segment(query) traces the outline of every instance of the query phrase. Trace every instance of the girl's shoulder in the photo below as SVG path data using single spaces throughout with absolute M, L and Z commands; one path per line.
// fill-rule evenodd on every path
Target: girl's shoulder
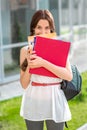
M 27 52 L 28 46 L 23 46 L 25 47 L 22 47 L 20 51 L 22 55 L 23 54 L 26 54 Z
M 23 47 L 20 49 L 27 50 L 28 49 L 28 45 Z
M 28 46 L 25 46 L 21 48 L 21 51 L 26 51 L 28 48 Z

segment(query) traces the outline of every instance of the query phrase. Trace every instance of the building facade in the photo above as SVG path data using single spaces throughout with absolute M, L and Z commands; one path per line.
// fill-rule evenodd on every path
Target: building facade
M 57 34 L 59 35 L 67 33 L 73 32 L 73 26 L 76 25 L 86 25 L 87 23 L 87 19 L 86 15 L 87 9 L 87 1 L 85 0 L 61 0 L 18 0 L 0 0 L 0 84 L 6 83 L 12 81 L 19 79 L 20 68 L 19 64 L 19 60 L 20 48 L 23 46 L 28 44 L 27 39 L 27 38 L 29 35 L 29 26 L 31 18 L 35 11 L 39 9 L 49 9 L 53 15 L 55 20 L 56 30 Z M 71 39 L 72 41 L 72 37 L 71 35 Z M 87 37 L 87 32 L 86 35 Z M 84 12 L 84 16 L 83 14 Z

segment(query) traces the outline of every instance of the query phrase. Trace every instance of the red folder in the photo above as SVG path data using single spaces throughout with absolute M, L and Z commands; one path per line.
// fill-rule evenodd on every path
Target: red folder
M 68 42 L 60 40 L 53 39 L 37 36 L 36 37 L 34 48 L 34 51 L 35 49 L 37 55 L 56 65 L 59 66 L 64 67 L 66 66 L 66 62 L 68 55 L 70 47 L 70 42 Z M 33 74 L 44 75 L 42 76 L 56 77 L 56 75 L 55 75 L 51 72 L 43 67 L 38 68 L 30 69 L 29 72 Z

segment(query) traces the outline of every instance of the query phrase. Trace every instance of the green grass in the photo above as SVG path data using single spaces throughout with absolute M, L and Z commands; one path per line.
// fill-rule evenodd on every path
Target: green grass
M 20 116 L 19 114 L 21 102 L 21 97 L 17 97 L 19 98 L 16 98 L 5 101 L 0 102 L 0 130 L 16 130 L 14 129 L 19 130 L 25 130 L 25 125 L 23 120 Z
M 26 130 L 25 124 L 23 119 L 24 118 L 20 117 L 20 111 L 21 101 L 21 97 L 16 97 L 18 98 L 9 99 L 11 100 L 1 101 L 0 104 L 0 130 Z M 70 128 L 65 128 L 65 130 L 75 130 L 79 127 L 85 123 L 86 123 L 87 119 L 87 72 L 83 73 L 82 74 L 82 80 L 83 78 L 82 87 L 82 93 L 75 98 L 73 100 L 69 101 L 69 105 L 71 110 L 72 116 L 72 120 L 68 122 L 68 127 Z M 45 125 L 45 130 L 46 130 L 46 126 Z

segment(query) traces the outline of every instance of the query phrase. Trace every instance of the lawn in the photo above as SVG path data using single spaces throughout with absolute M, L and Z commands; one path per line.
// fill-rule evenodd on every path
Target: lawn
M 0 130 L 26 130 L 25 124 L 23 119 L 24 118 L 20 117 L 19 111 L 20 113 L 21 97 L 16 97 L 18 98 L 9 99 L 11 100 L 1 101 L 0 104 Z M 68 122 L 68 127 L 70 128 L 65 128 L 65 130 L 75 130 L 82 125 L 87 122 L 87 72 L 83 72 L 85 73 L 82 73 L 82 80 L 83 78 L 82 86 L 82 90 L 81 94 L 77 96 L 77 97 L 70 101 L 69 100 L 69 105 L 71 110 L 72 116 L 72 120 Z M 46 130 L 46 126 L 45 125 L 45 130 Z

